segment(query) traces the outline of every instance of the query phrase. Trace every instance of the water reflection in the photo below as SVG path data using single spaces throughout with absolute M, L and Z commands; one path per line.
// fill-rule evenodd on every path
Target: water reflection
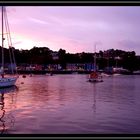
M 7 89 L 3 90 L 0 89 L 0 133 L 12 133 L 16 134 L 27 133 L 35 134 L 40 133 L 44 134 L 55 133 L 90 133 L 94 134 L 99 133 L 130 133 L 128 132 L 135 133 L 133 131 L 140 132 L 140 112 L 139 108 L 140 104 L 140 96 L 139 92 L 140 88 L 139 84 L 140 80 L 140 77 L 135 77 L 135 79 L 130 76 L 126 76 L 110 77 L 105 79 L 105 82 L 99 83 L 92 83 L 86 82 L 86 75 L 59 75 L 46 77 L 41 75 L 36 75 L 32 77 L 28 77 L 24 79 L 24 85 L 20 85 L 20 80 L 18 84 L 20 89 L 17 93 L 15 90 L 7 91 Z
M 6 113 L 5 104 L 6 106 L 5 101 L 5 96 L 7 93 L 11 93 L 19 89 L 15 86 L 12 86 L 12 87 L 0 89 L 0 132 L 1 134 L 5 134 L 9 132 L 7 131 L 9 126 L 14 126 L 14 121 L 15 123 L 14 118 L 13 114 L 12 116 L 11 113 L 7 114 Z M 7 122 L 10 122 L 10 124 L 8 127 Z M 12 104 L 13 102 L 13 96 L 11 96 L 12 98 Z
M 97 94 L 96 96 L 97 93 L 96 84 L 93 84 L 93 110 L 96 114 L 96 98 Z
M 0 122 L 2 123 L 0 127 L 1 128 L 0 131 L 1 129 L 1 133 L 2 135 L 5 131 L 5 123 L 4 118 L 5 114 L 4 105 L 4 93 L 2 93 L 0 99 L 0 106 L 2 113 L 2 115 L 0 117 Z

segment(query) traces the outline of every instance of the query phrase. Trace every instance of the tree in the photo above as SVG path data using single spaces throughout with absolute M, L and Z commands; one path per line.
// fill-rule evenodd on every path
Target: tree
M 62 68 L 65 69 L 66 69 L 66 59 L 65 61 L 66 55 L 66 51 L 62 49 L 59 49 L 58 54 L 59 58 L 59 62 Z

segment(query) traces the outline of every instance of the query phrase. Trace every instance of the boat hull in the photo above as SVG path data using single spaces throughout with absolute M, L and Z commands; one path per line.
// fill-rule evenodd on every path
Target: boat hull
M 3 78 L 0 78 L 0 88 L 14 86 L 15 85 L 15 81 L 16 82 L 18 77 L 7 77 Z
M 99 82 L 103 82 L 103 80 L 102 79 L 90 78 L 89 77 L 89 82 L 93 82 L 94 83 Z

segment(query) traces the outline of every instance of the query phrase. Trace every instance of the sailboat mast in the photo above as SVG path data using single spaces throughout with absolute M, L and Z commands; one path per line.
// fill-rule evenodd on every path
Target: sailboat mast
M 95 43 L 95 48 L 94 61 L 94 72 L 96 72 L 96 45 Z
M 2 68 L 1 66 L 2 70 L 2 75 L 4 72 L 4 21 L 3 23 L 4 20 L 4 16 L 3 18 L 4 12 L 3 14 L 4 10 L 4 7 L 2 5 Z

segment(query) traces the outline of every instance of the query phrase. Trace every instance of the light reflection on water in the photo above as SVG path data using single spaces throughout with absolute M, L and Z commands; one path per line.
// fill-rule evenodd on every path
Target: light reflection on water
M 15 119 L 12 113 L 12 109 L 13 109 L 15 103 L 16 97 L 14 97 L 15 95 L 15 93 L 12 93 L 18 90 L 19 89 L 15 86 L 11 87 L 0 89 L 0 134 L 6 134 L 8 133 L 7 130 L 15 125 L 14 124 Z M 9 93 L 8 97 L 6 94 L 8 94 Z M 6 108 L 5 106 L 6 103 Z
M 35 75 L 32 77 L 28 76 L 25 78 L 20 77 L 17 83 L 18 89 L 16 88 L 5 91 L 0 91 L 1 96 L 1 100 L 0 104 L 1 110 L 0 127 L 1 133 L 12 133 L 16 134 L 21 133 L 29 134 L 45 133 L 43 134 L 58 133 L 86 133 L 84 134 L 90 133 L 94 134 L 99 133 L 127 133 L 140 133 L 140 108 L 139 110 L 140 102 L 140 93 L 139 95 L 140 88 L 139 84 L 140 80 L 140 76 L 136 76 L 126 75 L 111 77 L 105 77 L 104 82 L 100 83 L 91 83 L 87 82 L 87 75 L 77 75 L 56 75 L 52 76 L 42 75 Z

